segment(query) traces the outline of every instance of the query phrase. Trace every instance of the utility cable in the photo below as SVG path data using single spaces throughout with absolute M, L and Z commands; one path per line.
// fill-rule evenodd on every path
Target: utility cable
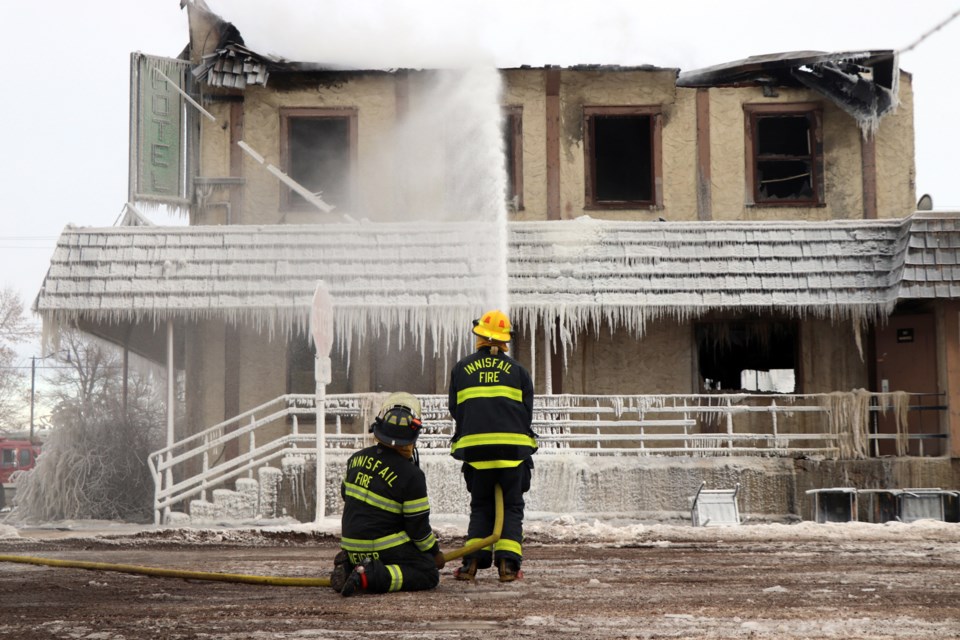
M 958 9 L 945 19 L 923 34 L 915 41 L 906 47 L 899 50 L 897 54 L 902 54 L 910 51 L 915 48 L 930 36 L 932 35 L 944 27 L 960 15 L 960 9 Z

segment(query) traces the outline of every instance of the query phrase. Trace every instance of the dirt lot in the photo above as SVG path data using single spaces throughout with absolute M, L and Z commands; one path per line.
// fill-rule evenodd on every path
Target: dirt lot
M 842 526 L 740 527 L 738 531 L 669 527 L 638 530 L 628 541 L 569 533 L 560 542 L 554 534 L 532 532 L 526 546 L 525 581 L 501 586 L 493 572 L 482 573 L 476 585 L 453 581 L 448 567 L 437 591 L 346 598 L 322 588 L 272 587 L 151 577 L 109 572 L 0 563 L 0 638 L 176 639 L 207 638 L 493 638 L 512 636 L 582 638 L 960 638 L 960 525 L 938 525 L 931 529 L 900 528 L 843 530 Z M 162 530 L 117 537 L 0 538 L 0 553 L 229 573 L 313 577 L 327 574 L 336 548 L 335 537 L 304 532 L 202 531 L 185 534 Z M 444 548 L 455 548 L 463 540 L 447 539 Z

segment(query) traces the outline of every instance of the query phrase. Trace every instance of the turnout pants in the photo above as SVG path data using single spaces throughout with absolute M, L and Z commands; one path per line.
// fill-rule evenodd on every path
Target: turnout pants
M 440 576 L 432 554 L 420 552 L 413 543 L 405 543 L 399 546 L 372 554 L 348 552 L 351 570 L 357 564 L 365 563 L 365 569 L 368 583 L 367 592 L 382 593 L 398 591 L 415 591 L 433 589 L 439 584 Z
M 504 513 L 503 527 L 500 539 L 494 546 L 465 556 L 465 560 L 478 559 L 478 568 L 489 568 L 492 564 L 494 554 L 498 558 L 509 558 L 519 567 L 522 560 L 523 523 L 525 503 L 523 495 L 530 487 L 532 461 L 528 459 L 515 468 L 476 469 L 465 463 L 462 468 L 467 488 L 471 495 L 471 511 L 467 534 L 468 544 L 492 534 L 495 520 L 495 485 L 500 484 L 503 493 Z

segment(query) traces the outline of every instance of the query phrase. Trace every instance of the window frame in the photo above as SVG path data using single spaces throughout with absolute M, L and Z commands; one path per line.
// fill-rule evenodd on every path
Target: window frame
M 662 105 L 612 106 L 594 106 L 583 106 L 584 169 L 585 177 L 585 209 L 607 210 L 624 209 L 643 209 L 654 210 L 663 208 L 662 178 Z M 596 194 L 596 183 L 597 173 L 595 147 L 595 119 L 599 116 L 629 116 L 648 117 L 650 121 L 650 184 L 651 200 L 598 200 Z
M 745 200 L 748 207 L 818 207 L 825 206 L 823 137 L 823 109 L 821 103 L 811 102 L 801 103 L 744 104 L 745 129 Z M 761 197 L 760 185 L 757 179 L 758 173 L 758 163 L 764 160 L 759 151 L 759 136 L 758 129 L 759 121 L 766 117 L 783 117 L 786 116 L 805 116 L 810 124 L 808 131 L 810 155 L 781 158 L 785 161 L 804 157 L 809 160 L 812 174 L 811 187 L 813 194 L 811 198 L 777 199 L 766 199 Z
M 512 151 L 509 158 L 512 162 L 513 170 L 507 172 L 507 185 L 508 189 L 507 198 L 508 208 L 512 206 L 514 211 L 522 211 L 524 207 L 523 186 L 523 163 L 522 106 L 509 105 L 502 107 L 502 116 L 504 120 L 504 128 L 509 127 L 509 131 L 504 131 L 511 139 L 511 149 L 505 149 L 505 155 Z M 513 190 L 514 198 L 509 197 L 509 190 Z M 515 203 L 511 202 L 515 197 Z
M 358 109 L 354 107 L 284 107 L 279 110 L 280 120 L 279 142 L 280 150 L 280 169 L 291 177 L 291 167 L 290 120 L 295 119 L 345 119 L 348 123 L 348 143 L 347 162 L 348 184 L 346 188 L 348 200 L 354 201 L 354 177 L 356 173 L 358 133 Z M 291 197 L 293 193 L 292 188 L 280 183 L 280 212 L 294 212 L 311 211 L 315 208 L 308 203 Z M 327 203 L 346 209 L 341 203 Z

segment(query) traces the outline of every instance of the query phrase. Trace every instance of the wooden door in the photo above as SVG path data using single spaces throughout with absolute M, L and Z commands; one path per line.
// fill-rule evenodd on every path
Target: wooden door
M 936 336 L 935 318 L 933 314 L 907 314 L 892 316 L 886 325 L 876 331 L 876 355 L 877 361 L 875 387 L 877 391 L 904 391 L 929 395 L 912 400 L 911 405 L 931 408 L 910 411 L 908 418 L 909 433 L 939 433 L 939 411 L 932 408 L 942 403 L 938 395 L 937 372 Z M 895 416 L 891 406 L 886 413 L 877 415 L 876 432 L 880 434 L 896 434 Z M 934 456 L 943 455 L 943 441 L 927 439 L 922 442 L 922 455 Z M 870 451 L 883 455 L 896 455 L 896 444 L 894 439 L 882 439 Z M 912 437 L 909 442 L 909 455 L 921 455 L 921 442 Z

